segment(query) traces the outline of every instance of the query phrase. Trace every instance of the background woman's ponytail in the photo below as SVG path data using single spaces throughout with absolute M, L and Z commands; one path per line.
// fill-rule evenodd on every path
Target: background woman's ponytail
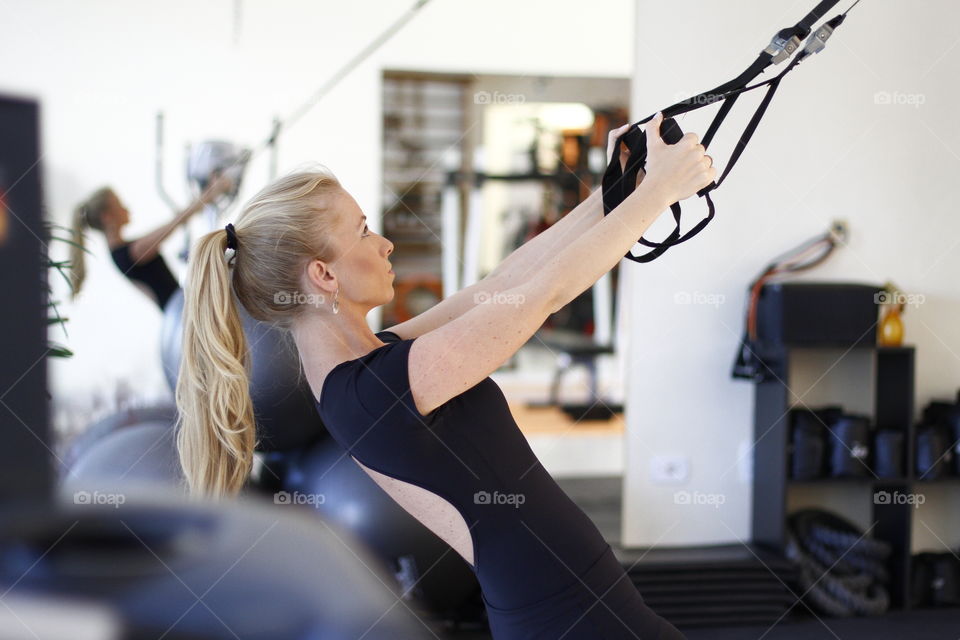
M 84 231 L 88 226 L 102 232 L 101 214 L 106 207 L 108 198 L 114 192 L 108 187 L 103 187 L 94 192 L 88 199 L 75 207 L 71 226 L 73 234 L 73 242 L 80 246 L 70 245 L 70 262 L 71 300 L 75 299 L 79 294 L 86 276 L 84 255 L 85 241 Z
M 192 251 L 184 302 L 181 364 L 175 392 L 179 415 L 177 445 L 182 466 L 192 496 L 232 497 L 243 488 L 252 467 L 255 444 L 255 427 L 253 406 L 249 391 L 249 358 L 246 341 L 231 281 L 232 272 L 225 259 L 226 231 L 218 230 L 203 236 Z
M 80 291 L 86 276 L 84 255 L 85 241 L 84 231 L 86 226 L 85 217 L 85 204 L 81 204 L 74 209 L 71 227 L 72 228 L 74 244 L 70 244 L 70 267 L 69 271 L 71 286 L 71 301 L 76 298 Z

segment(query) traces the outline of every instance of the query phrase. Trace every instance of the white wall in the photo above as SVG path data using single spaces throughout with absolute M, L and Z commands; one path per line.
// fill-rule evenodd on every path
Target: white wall
M 241 0 L 240 30 L 234 32 L 234 1 L 78 2 L 44 1 L 0 4 L 0 92 L 38 97 L 42 103 L 43 172 L 50 218 L 67 225 L 73 205 L 101 184 L 113 184 L 133 213 L 127 236 L 134 237 L 164 222 L 169 215 L 153 187 L 154 117 L 163 108 L 167 121 L 167 185 L 186 203 L 187 192 L 181 175 L 185 143 L 219 136 L 252 146 L 266 138 L 273 116 L 284 117 L 414 3 L 383 0 L 360 2 Z M 370 216 L 373 229 L 380 229 L 381 74 L 385 68 L 484 74 L 525 74 L 625 77 L 632 71 L 632 3 L 627 0 L 601 0 L 594 2 L 433 0 L 398 34 L 343 82 L 281 139 L 280 172 L 310 160 L 329 165 Z M 102 238 L 91 234 L 94 258 L 88 261 L 88 282 L 77 304 L 64 304 L 70 337 L 54 336 L 77 353 L 70 361 L 52 363 L 51 382 L 56 402 L 79 413 L 97 393 L 111 397 L 120 381 L 125 379 L 138 399 L 167 396 L 158 358 L 161 317 L 150 301 L 124 280 L 110 261 Z M 248 197 L 268 179 L 268 157 L 264 154 L 253 162 L 240 199 Z M 183 271 L 176 258 L 182 239 L 174 237 L 163 250 L 173 269 Z M 65 287 L 56 282 L 58 299 L 65 299 Z
M 749 470 L 736 462 L 752 443 L 752 386 L 730 379 L 730 369 L 742 329 L 746 285 L 771 258 L 826 229 L 833 218 L 846 218 L 853 234 L 849 245 L 806 278 L 881 283 L 890 278 L 906 292 L 924 294 L 925 303 L 905 313 L 906 343 L 917 346 L 917 409 L 934 397 L 951 397 L 960 385 L 960 227 L 955 194 L 960 136 L 956 108 L 960 49 L 954 27 L 960 12 L 955 2 L 939 0 L 916 5 L 895 0 L 876 0 L 858 5 L 821 53 L 797 67 L 785 80 L 745 154 L 715 196 L 718 216 L 700 236 L 648 265 L 627 264 L 621 272 L 630 279 L 630 344 L 626 359 L 628 440 L 625 485 L 624 542 L 629 545 L 676 545 L 722 543 L 749 539 L 751 506 Z M 778 29 L 794 23 L 816 3 L 747 2 L 666 2 L 636 1 L 636 55 L 632 109 L 637 120 L 692 94 L 712 88 L 742 72 Z M 720 169 L 761 96 L 741 98 L 710 151 Z M 649 482 L 651 455 L 688 455 L 691 473 L 685 485 L 665 486 Z M 918 515 L 929 527 L 918 526 L 919 546 L 941 547 L 928 528 L 953 545 L 960 543 L 960 530 L 940 519 L 944 509 L 925 509 Z M 722 507 L 674 505 L 675 490 L 723 495 Z M 674 304 L 676 292 L 716 294 L 725 300 L 717 306 Z M 716 108 L 706 108 L 680 120 L 682 128 L 703 135 Z M 922 105 L 875 104 L 876 92 L 918 95 Z M 693 220 L 705 215 L 704 203 L 696 198 L 687 201 L 683 209 Z

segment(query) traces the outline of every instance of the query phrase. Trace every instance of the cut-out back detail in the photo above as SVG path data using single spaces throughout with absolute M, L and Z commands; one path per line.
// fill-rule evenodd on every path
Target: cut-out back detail
M 466 520 L 457 508 L 447 500 L 433 492 L 412 483 L 397 479 L 370 468 L 352 456 L 350 457 L 396 502 L 409 513 L 449 545 L 466 560 L 471 567 L 475 569 L 475 559 L 474 554 L 475 544 Z

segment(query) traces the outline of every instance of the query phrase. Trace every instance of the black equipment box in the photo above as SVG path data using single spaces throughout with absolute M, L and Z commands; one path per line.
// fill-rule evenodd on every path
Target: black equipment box
M 881 286 L 863 284 L 815 282 L 787 282 L 763 285 L 757 305 L 757 339 L 764 347 L 781 346 L 835 346 L 840 347 L 876 345 L 876 328 L 878 320 L 879 303 L 883 300 Z

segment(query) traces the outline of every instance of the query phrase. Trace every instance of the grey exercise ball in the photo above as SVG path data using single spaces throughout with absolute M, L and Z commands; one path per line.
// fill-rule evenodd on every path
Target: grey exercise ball
M 177 410 L 174 404 L 160 404 L 155 406 L 133 407 L 116 412 L 92 423 L 81 432 L 72 437 L 60 457 L 63 466 L 58 467 L 61 479 L 94 444 L 113 432 L 129 427 L 146 424 L 161 424 L 173 426 L 177 419 Z
M 304 447 L 328 435 L 318 414 L 312 392 L 301 370 L 300 360 L 289 333 L 252 319 L 241 306 L 240 311 L 245 335 L 251 354 L 252 368 L 249 388 L 252 398 L 257 426 L 258 451 L 286 451 Z M 179 289 L 170 299 L 165 307 L 162 327 L 161 350 L 164 372 L 171 389 L 175 389 L 181 358 L 183 291 Z
M 296 454 L 290 454 L 283 485 L 285 492 L 274 500 L 307 505 L 316 509 L 325 520 L 335 522 L 349 530 L 379 558 L 396 577 L 402 591 L 413 587 L 411 595 L 427 609 L 439 615 L 454 615 L 479 593 L 479 585 L 474 574 L 464 559 L 446 543 L 391 499 L 350 457 L 338 443 L 331 438 Z
M 185 501 L 179 495 L 151 487 L 150 492 L 129 490 L 124 503 L 59 501 L 51 505 L 13 505 L 0 520 L 0 591 L 4 596 L 2 608 L 13 623 L 0 626 L 1 637 L 198 640 L 306 640 L 404 640 L 437 639 L 437 635 L 396 600 L 401 596 L 386 587 L 391 576 L 376 570 L 376 560 L 362 548 L 345 548 L 346 533 L 305 514 L 259 502 L 226 500 Z
M 111 490 L 119 492 L 134 484 L 156 484 L 175 488 L 181 486 L 183 476 L 176 448 L 174 425 L 163 422 L 148 422 L 113 430 L 91 444 L 86 450 L 80 453 L 67 473 L 61 485 L 68 491 L 85 492 Z

